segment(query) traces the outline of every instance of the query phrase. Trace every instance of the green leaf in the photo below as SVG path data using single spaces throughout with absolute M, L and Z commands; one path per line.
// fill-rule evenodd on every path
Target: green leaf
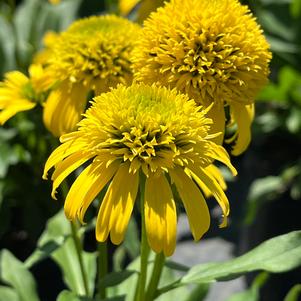
M 281 37 L 282 38 L 286 40 L 291 41 L 294 39 L 295 34 L 294 30 L 295 29 L 290 26 L 289 26 L 280 18 L 272 11 L 269 9 L 262 9 L 258 11 L 257 12 L 256 16 L 259 20 L 259 23 L 271 33 Z
M 134 300 L 135 290 L 138 278 L 138 273 L 140 266 L 140 259 L 139 257 L 132 261 L 125 270 L 133 272 L 131 275 L 118 285 L 109 288 L 109 296 L 125 295 L 125 300 L 130 301 Z M 156 300 L 157 301 L 166 301 L 183 300 L 187 297 L 188 293 L 187 289 L 183 287 L 170 290 L 166 289 L 163 293 L 162 291 Z M 160 280 L 159 287 L 164 287 L 178 280 L 179 278 L 172 270 L 168 268 L 164 268 Z M 148 268 L 147 283 L 149 281 L 153 267 L 154 258 L 154 254 L 152 251 L 149 257 Z
M 299 132 L 301 128 L 301 110 L 293 107 L 291 110 L 289 115 L 286 121 L 287 129 L 288 127 L 289 132 L 295 134 Z
M 14 288 L 20 298 L 20 301 L 37 301 L 39 300 L 36 288 L 36 284 L 34 279 L 31 273 L 27 269 L 23 263 L 14 257 L 12 253 L 7 250 L 3 250 L 0 254 L 0 279 Z
M 264 5 L 268 5 L 275 4 L 280 5 L 287 4 L 291 3 L 292 0 L 261 0 L 261 3 Z
M 28 268 L 32 266 L 38 262 L 48 257 L 58 248 L 63 245 L 65 241 L 70 235 L 71 231 L 70 224 L 66 218 L 62 209 L 58 213 L 48 220 L 46 227 L 44 231 L 40 237 L 37 243 L 38 247 L 31 255 L 26 261 L 25 264 Z
M 187 301 L 200 301 L 204 300 L 207 295 L 209 291 L 210 285 L 207 283 L 203 283 L 196 285 L 196 286 L 193 290 L 189 292 L 188 297 L 184 300 Z
M 58 301 L 95 301 L 91 298 L 78 296 L 76 293 L 70 291 L 64 290 L 58 295 L 57 300 Z
M 4 286 L 0 286 L 0 301 L 20 301 L 20 299 L 16 291 L 13 289 L 9 287 Z
M 301 284 L 296 284 L 298 285 L 293 286 L 288 293 L 285 298 L 284 301 L 297 301 L 299 300 L 299 296 L 301 296 Z
M 125 239 L 123 244 L 125 248 L 128 252 L 131 258 L 132 259 L 136 258 L 139 254 L 140 247 L 138 231 L 136 223 L 134 219 L 131 219 L 129 223 L 128 228 L 126 232 Z
M 268 201 L 275 199 L 283 190 L 284 186 L 283 179 L 279 176 L 270 176 L 254 180 L 250 187 L 249 192 L 247 198 L 248 202 L 247 207 L 247 214 L 245 218 L 245 224 L 251 224 L 254 220 L 259 209 L 261 205 Z
M 167 290 L 160 294 L 160 296 L 155 300 L 158 301 L 165 301 L 184 300 L 189 294 L 189 292 L 186 287 L 180 287 L 171 290 Z M 173 270 L 166 268 L 164 268 L 160 278 L 159 287 L 159 288 L 162 287 L 167 286 L 171 283 L 176 282 L 179 278 L 179 276 L 175 274 Z M 152 270 L 152 265 L 151 263 L 148 267 L 149 276 L 150 278 L 150 273 Z M 197 299 L 197 301 L 201 301 L 203 299 Z M 202 289 L 202 296 L 204 292 Z M 194 299 L 190 300 L 194 301 Z
M 0 145 L 0 178 L 4 178 L 6 176 L 8 169 L 10 165 L 14 165 L 22 161 L 28 162 L 30 158 L 30 157 L 29 153 L 25 151 L 25 150 L 22 146 L 17 144 L 13 145 L 11 145 L 7 142 L 2 142 Z
M 273 52 L 286 53 L 291 53 L 293 54 L 298 53 L 299 49 L 298 45 L 291 43 L 290 43 L 279 38 L 274 37 L 267 35 L 266 36 L 266 37 L 269 43 L 270 43 L 271 49 Z
M 38 42 L 42 39 L 43 35 L 48 31 L 57 31 L 59 32 L 63 30 L 72 23 L 75 19 L 77 15 L 78 10 L 83 0 L 65 0 L 57 5 L 52 5 L 46 2 L 42 3 L 41 8 L 37 16 L 37 20 L 34 25 L 34 32 L 33 32 L 35 36 L 34 40 Z
M 48 6 L 50 11 L 50 15 L 58 20 L 58 30 L 63 30 L 65 29 L 76 19 L 79 8 L 84 0 L 64 0 L 58 5 L 53 6 L 53 5 Z
M 125 270 L 123 271 L 117 272 L 113 272 L 105 276 L 101 281 L 102 285 L 105 287 L 109 287 L 117 285 L 124 281 L 135 273 L 137 272 L 133 271 Z
M 179 263 L 169 260 L 168 259 L 165 263 L 165 266 L 169 268 L 177 271 L 186 272 L 189 270 L 189 267 Z
M 21 67 L 25 69 L 30 64 L 32 56 L 35 50 L 36 42 L 37 41 L 33 41 L 34 25 L 36 21 L 36 16 L 38 16 L 41 3 L 41 1 L 37 0 L 24 0 L 18 7 L 14 16 L 13 22 L 15 27 L 16 34 L 17 40 L 16 39 L 17 45 L 17 57 Z
M 79 295 L 85 295 L 85 288 L 84 288 L 82 276 L 79 264 L 76 250 L 73 239 L 70 236 L 64 243 L 61 247 L 51 254 L 51 256 L 57 264 L 58 264 L 62 271 L 64 281 L 68 287 Z M 89 291 L 91 292 L 94 291 L 94 284 L 96 273 L 96 254 L 94 253 L 82 252 L 84 266 L 87 274 Z
M 260 297 L 259 292 L 260 288 L 265 284 L 268 279 L 269 275 L 267 273 L 263 272 L 258 275 L 253 282 L 251 288 L 247 289 L 247 290 L 236 294 L 230 297 L 227 301 L 260 301 Z
M 212 263 L 202 264 L 192 267 L 186 275 L 181 280 L 179 285 L 183 285 L 191 283 L 205 283 L 236 278 L 245 273 L 259 270 L 263 270 L 276 273 L 284 272 L 297 267 L 301 264 L 301 231 L 295 231 L 268 240 L 244 255 L 228 261 L 219 263 Z
M 15 37 L 13 29 L 11 25 L 4 17 L 0 15 L 0 29 L 1 27 L 0 34 L 0 74 L 10 70 L 15 69 L 16 65 L 15 54 Z

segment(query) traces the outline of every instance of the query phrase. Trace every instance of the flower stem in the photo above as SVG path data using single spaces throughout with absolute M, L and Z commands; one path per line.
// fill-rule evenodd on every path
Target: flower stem
M 145 301 L 153 301 L 155 297 L 157 289 L 160 279 L 161 274 L 164 266 L 165 258 L 165 257 L 162 251 L 161 253 L 157 254 L 156 255 L 154 264 L 152 274 L 146 293 L 145 297 Z
M 103 284 L 102 279 L 104 278 L 108 271 L 108 259 L 107 246 L 107 242 L 99 242 L 98 245 L 98 294 L 101 300 L 106 298 L 106 289 L 104 285 Z
M 135 300 L 140 301 L 145 300 L 145 289 L 147 277 L 147 268 L 148 262 L 149 248 L 146 235 L 145 223 L 144 206 L 144 182 L 142 178 L 140 185 L 140 192 L 141 190 L 140 197 L 141 219 L 141 244 L 140 265 L 140 271 L 137 288 L 136 292 L 136 296 Z
M 82 253 L 83 253 L 82 241 L 81 240 L 78 234 L 78 227 L 76 223 L 77 222 L 70 221 L 71 232 L 76 251 L 80 268 L 81 273 L 84 287 L 86 296 L 89 296 L 89 289 L 88 285 L 87 274 L 84 266 Z M 64 181 L 61 185 L 61 189 L 63 197 L 66 198 L 67 195 L 69 190 L 68 187 L 67 183 Z
M 75 223 L 75 222 L 70 221 L 71 228 L 72 234 L 73 239 L 77 254 L 78 260 L 79 263 L 83 281 L 85 292 L 86 295 L 89 296 L 89 290 L 88 285 L 87 276 L 84 265 L 83 260 L 82 251 L 83 253 L 82 243 L 78 234 L 78 231 L 77 226 Z

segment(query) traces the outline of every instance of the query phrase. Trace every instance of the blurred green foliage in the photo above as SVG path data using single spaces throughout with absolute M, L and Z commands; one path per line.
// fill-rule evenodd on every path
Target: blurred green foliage
M 0 240 L 6 248 L 17 249 L 22 244 L 18 257 L 24 259 L 28 258 L 24 265 L 8 251 L 1 252 L 1 259 L 6 264 L 1 276 L 10 286 L 0 286 L 0 300 L 38 300 L 33 278 L 28 269 L 46 257 L 52 257 L 65 273 L 65 281 L 68 287 L 79 293 L 84 289 L 78 285 L 78 279 L 72 277 L 77 273 L 67 273 L 73 265 L 68 256 L 69 230 L 61 219 L 62 214 L 58 213 L 45 225 L 47 220 L 61 209 L 62 204 L 50 199 L 50 184 L 41 179 L 44 162 L 53 148 L 54 142 L 43 126 L 40 109 L 36 109 L 30 112 L 18 114 L 0 130 Z M 262 27 L 273 51 L 270 82 L 258 96 L 251 148 L 258 154 L 267 153 L 267 143 L 280 160 L 271 162 L 272 167 L 258 173 L 247 186 L 245 214 L 241 222 L 249 225 L 256 222 L 257 213 L 265 203 L 275 201 L 285 194 L 292 199 L 300 202 L 301 194 L 301 20 L 301 0 L 246 0 L 241 2 L 249 5 Z M 59 5 L 53 5 L 45 0 L 25 0 L 21 1 L 3 0 L 0 3 L 0 80 L 8 70 L 20 70 L 26 73 L 33 56 L 42 46 L 43 35 L 49 30 L 60 31 L 66 28 L 76 17 L 102 13 L 105 10 L 117 13 L 117 1 L 81 0 L 63 0 Z M 129 225 L 129 230 L 124 244 L 115 252 L 112 265 L 118 270 L 122 268 L 127 258 L 134 259 L 139 251 L 137 227 L 134 222 Z M 258 291 L 266 279 L 265 273 L 257 278 L 249 290 L 228 300 L 258 300 Z M 24 283 L 9 272 L 10 264 L 29 281 L 30 294 L 19 297 L 15 290 L 22 292 Z M 95 259 L 94 253 L 85 253 L 85 263 L 91 267 L 91 284 L 96 273 L 92 266 Z M 297 300 L 300 290 L 300 285 L 296 285 L 284 300 L 290 301 Z M 63 291 L 57 300 L 79 300 L 75 293 Z M 278 137 L 285 137 L 286 144 L 278 147 Z M 167 274 L 165 281 L 175 281 L 174 276 Z M 124 292 L 128 287 L 126 283 L 120 291 Z M 38 244 L 38 249 L 29 257 Z M 117 297 L 113 300 L 124 300 Z

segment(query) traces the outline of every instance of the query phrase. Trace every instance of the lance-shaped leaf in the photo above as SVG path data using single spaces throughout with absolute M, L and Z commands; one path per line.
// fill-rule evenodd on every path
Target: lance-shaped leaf
M 248 272 L 259 270 L 263 270 L 276 273 L 285 272 L 301 265 L 301 231 L 293 231 L 293 232 L 270 239 L 261 244 L 249 252 L 239 257 L 225 262 L 202 264 L 192 267 L 188 272 L 181 280 L 180 284 L 212 282 L 222 280 L 230 280 Z

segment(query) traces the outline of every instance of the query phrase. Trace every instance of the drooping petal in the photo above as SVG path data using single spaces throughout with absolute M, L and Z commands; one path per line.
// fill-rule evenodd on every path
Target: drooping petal
M 84 87 L 79 84 L 75 84 L 70 87 L 70 84 L 66 82 L 63 82 L 58 89 L 51 92 L 45 104 L 43 115 L 43 119 L 46 126 L 53 134 L 58 137 L 75 129 L 76 125 L 81 119 L 81 115 L 86 107 L 87 99 L 87 91 Z
M 199 186 L 205 185 L 211 192 L 215 198 L 218 202 L 223 212 L 224 218 L 226 218 L 229 214 L 230 209 L 229 208 L 229 203 L 227 198 L 224 192 L 221 187 L 217 181 L 213 176 L 206 172 L 206 170 L 200 167 L 195 166 L 191 166 L 188 168 L 190 168 L 192 172 L 191 174 L 193 178 Z M 223 221 L 222 225 L 226 224 Z
M 47 160 L 45 164 L 43 175 L 43 179 L 47 179 L 47 174 L 50 169 L 55 166 L 61 161 L 63 160 L 70 155 L 76 152 L 81 152 L 84 146 L 77 142 L 79 141 L 74 141 L 70 140 L 62 144 L 55 149 L 51 154 Z
M 210 144 L 210 156 L 214 159 L 218 160 L 219 161 L 226 165 L 230 170 L 232 172 L 233 176 L 237 176 L 237 172 L 235 168 L 231 163 L 229 155 L 225 149 L 222 146 L 218 145 L 215 144 L 210 141 L 207 141 L 208 144 Z
M 6 81 L 5 82 L 6 86 L 13 89 L 21 87 L 27 84 L 29 80 L 24 74 L 18 71 L 12 71 L 5 74 Z
M 114 244 L 120 244 L 123 240 L 128 223 L 132 212 L 136 197 L 138 189 L 139 179 L 139 173 L 129 173 L 129 166 L 122 166 L 123 170 L 121 170 L 119 181 L 117 182 L 119 187 L 118 186 L 119 193 L 118 197 L 113 199 L 113 209 L 111 218 L 110 223 L 111 230 L 110 234 L 111 240 Z M 120 183 L 124 183 L 123 185 Z
M 163 250 L 165 255 L 169 256 L 174 252 L 176 241 L 176 209 L 171 189 L 169 184 L 163 173 L 158 176 L 151 175 L 146 179 L 145 188 L 145 200 L 144 205 L 146 229 L 148 241 L 151 247 L 155 252 L 159 253 Z
M 205 166 L 204 170 L 206 173 L 216 180 L 222 189 L 225 190 L 227 189 L 227 186 L 222 174 L 221 173 L 220 169 L 214 165 L 210 165 L 206 167 Z M 200 180 L 197 184 L 201 189 L 205 196 L 207 198 L 212 196 L 212 191 L 201 181 Z M 190 176 L 192 176 L 191 172 L 189 169 L 185 169 L 185 172 Z
M 98 241 L 105 241 L 110 231 L 111 231 L 110 237 L 114 244 L 119 244 L 123 239 L 128 222 L 132 212 L 137 193 L 139 177 L 137 172 L 136 174 L 129 173 L 129 164 L 127 163 L 120 166 L 113 179 L 108 189 L 100 207 L 96 224 L 96 237 Z
M 182 168 L 178 167 L 169 170 L 170 175 L 184 204 L 185 209 L 188 216 L 191 231 L 195 240 L 199 240 L 208 230 L 210 225 L 210 217 L 208 208 L 204 198 L 201 192 L 191 178 L 186 174 Z
M 0 113 L 0 125 L 3 125 L 5 122 L 16 114 L 20 112 L 29 110 L 35 107 L 36 105 L 37 104 L 29 101 L 25 101 L 18 103 L 9 105 L 5 108 L 4 106 L 3 110 Z
M 65 205 L 64 207 L 67 218 L 74 220 L 78 216 L 80 216 L 82 221 L 85 212 L 88 207 L 97 195 L 109 181 L 117 170 L 117 165 L 112 164 L 106 169 L 105 165 L 94 161 L 79 175 L 72 185 L 66 198 Z
M 52 182 L 53 180 L 52 196 L 55 200 L 55 193 L 57 188 L 66 177 L 76 169 L 88 160 L 94 155 L 90 153 L 79 152 L 75 152 L 77 153 L 74 153 L 64 160 L 57 164 L 56 168 L 51 178 Z
M 227 190 L 227 185 L 222 174 L 220 170 L 217 166 L 213 165 L 210 165 L 203 169 L 206 171 L 207 175 L 208 174 L 214 178 L 225 192 L 226 188 Z
M 209 131 L 208 134 L 213 134 L 220 133 L 222 134 L 210 140 L 219 145 L 223 143 L 224 134 L 225 130 L 225 117 L 224 106 L 220 103 L 215 103 L 210 109 L 207 113 L 206 115 L 207 117 L 212 119 L 214 123 L 212 123 Z
M 252 105 L 244 105 L 237 103 L 231 103 L 230 108 L 231 114 L 233 114 L 233 118 L 236 122 L 237 126 L 237 135 L 236 140 L 231 153 L 236 156 L 237 156 L 244 152 L 247 148 L 248 147 L 251 140 L 251 124 L 253 120 L 254 116 L 254 106 Z

